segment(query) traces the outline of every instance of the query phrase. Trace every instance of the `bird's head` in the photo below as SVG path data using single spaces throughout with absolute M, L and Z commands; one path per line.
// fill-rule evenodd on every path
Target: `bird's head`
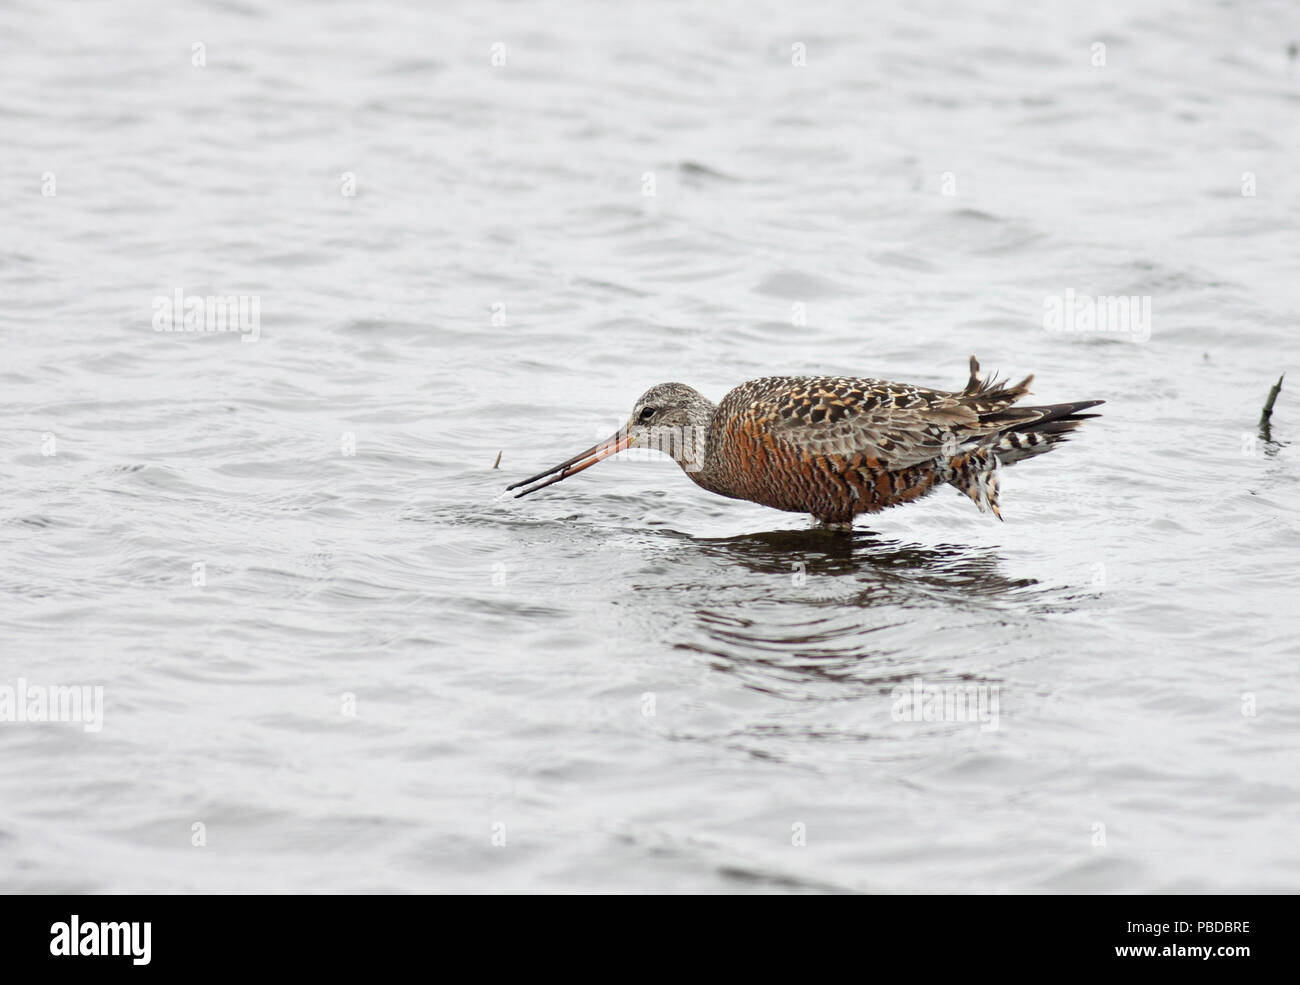
M 609 456 L 629 448 L 646 448 L 661 451 L 673 458 L 687 473 L 694 473 L 703 466 L 707 436 L 715 409 L 714 405 L 694 389 L 681 383 L 663 383 L 650 388 L 636 402 L 629 420 L 611 437 L 561 464 L 513 485 L 507 489 L 524 488 L 516 496 L 522 496 L 559 481 L 594 465 Z

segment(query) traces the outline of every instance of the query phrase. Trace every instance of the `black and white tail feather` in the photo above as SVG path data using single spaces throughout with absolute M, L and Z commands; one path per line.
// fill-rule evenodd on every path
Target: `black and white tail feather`
M 968 496 L 982 512 L 990 510 L 1000 519 L 997 469 L 1049 451 L 1065 441 L 1084 421 L 1101 415 L 1080 413 L 1105 401 L 1093 400 L 1032 407 L 1011 407 L 1015 402 L 1028 394 L 1033 375 L 1010 387 L 995 378 L 986 380 L 974 355 L 970 361 L 970 378 L 963 392 L 968 406 L 978 414 L 981 434 L 969 438 L 956 448 L 948 461 L 949 476 L 946 481 Z

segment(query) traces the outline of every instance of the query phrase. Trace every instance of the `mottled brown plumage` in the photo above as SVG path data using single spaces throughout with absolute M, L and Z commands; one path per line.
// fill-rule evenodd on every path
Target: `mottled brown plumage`
M 963 390 L 951 392 L 873 379 L 834 377 L 770 377 L 750 381 L 730 391 L 716 407 L 691 388 L 674 382 L 653 387 L 637 402 L 630 421 L 611 438 L 560 465 L 509 487 L 521 496 L 573 474 L 626 447 L 652 447 L 670 454 L 696 483 L 709 491 L 787 511 L 810 513 L 826 525 L 845 527 L 859 513 L 872 513 L 920 498 L 946 482 L 968 495 L 981 510 L 990 509 L 999 517 L 997 468 L 1052 449 L 1091 415 L 1078 412 L 1103 402 L 1095 400 L 1036 407 L 1012 407 L 1029 392 L 1032 375 L 1014 386 L 985 379 L 972 355 L 969 381 Z

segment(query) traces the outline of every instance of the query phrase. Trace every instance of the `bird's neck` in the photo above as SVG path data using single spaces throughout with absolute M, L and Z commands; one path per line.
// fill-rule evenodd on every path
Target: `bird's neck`
M 717 473 L 715 459 L 717 443 L 715 430 L 716 406 L 709 404 L 693 416 L 693 422 L 688 431 L 683 433 L 680 445 L 681 454 L 673 454 L 674 458 L 682 469 L 695 483 L 712 492 L 724 492 L 716 485 Z

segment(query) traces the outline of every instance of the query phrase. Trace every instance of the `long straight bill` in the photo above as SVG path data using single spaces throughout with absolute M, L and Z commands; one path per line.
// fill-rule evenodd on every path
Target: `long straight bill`
M 590 448 L 568 460 L 529 478 L 508 486 L 507 491 L 516 489 L 522 486 L 528 487 L 515 494 L 518 498 L 567 478 L 596 464 L 603 459 L 630 447 L 631 439 L 626 431 L 620 431 L 608 439 Z

